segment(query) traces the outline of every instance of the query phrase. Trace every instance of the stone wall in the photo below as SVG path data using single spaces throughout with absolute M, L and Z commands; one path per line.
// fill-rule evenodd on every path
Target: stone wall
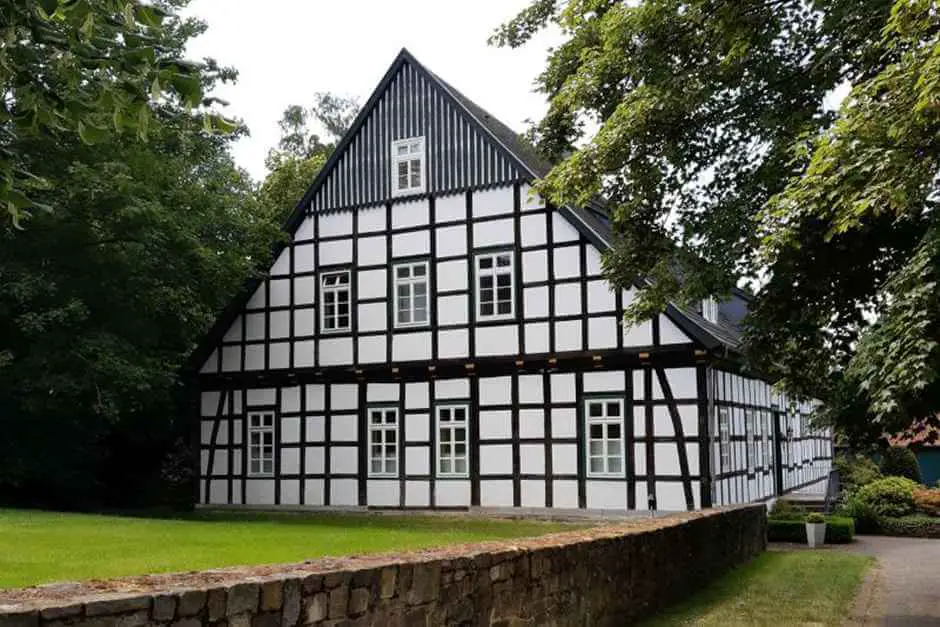
M 682 514 L 662 519 L 645 519 L 509 542 L 461 546 L 421 552 L 342 559 L 323 559 L 294 565 L 215 570 L 204 573 L 148 576 L 84 584 L 61 584 L 0 592 L 0 627 L 151 627 L 292 627 L 300 625 L 591 625 L 622 625 L 650 614 L 686 596 L 735 565 L 745 562 L 766 548 L 766 518 L 764 505 Z

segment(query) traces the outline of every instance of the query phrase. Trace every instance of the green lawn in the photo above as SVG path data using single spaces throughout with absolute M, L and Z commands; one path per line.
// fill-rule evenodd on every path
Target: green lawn
M 644 623 L 644 627 L 679 625 L 724 626 L 729 625 L 769 626 L 796 625 L 839 625 L 850 612 L 857 590 L 874 558 L 828 550 L 818 551 L 766 552 L 751 562 L 732 571 L 692 597 Z
M 285 514 L 198 513 L 174 519 L 95 515 L 0 509 L 0 589 L 48 582 L 203 569 L 235 565 L 292 562 L 327 555 L 347 555 L 424 548 L 449 544 L 536 535 L 573 528 L 569 525 L 532 521 L 511 521 L 456 517 L 317 514 L 313 515 Z

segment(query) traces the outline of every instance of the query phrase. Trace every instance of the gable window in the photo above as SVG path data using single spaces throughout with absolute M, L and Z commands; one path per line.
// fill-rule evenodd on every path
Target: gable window
M 476 256 L 477 308 L 478 319 L 503 319 L 512 318 L 514 314 L 513 281 L 513 256 L 511 252 L 496 253 Z
M 438 476 L 445 477 L 468 477 L 468 415 L 469 411 L 467 405 L 450 405 L 437 408 L 438 461 L 437 466 Z
M 720 407 L 718 411 L 719 413 L 719 442 L 720 470 L 730 469 L 731 453 L 730 448 L 730 420 L 729 409 L 725 407 Z
M 321 327 L 323 332 L 331 332 L 349 330 L 351 325 L 350 304 L 351 300 L 350 287 L 350 272 L 346 271 L 325 273 L 321 277 Z
M 702 300 L 702 315 L 705 320 L 712 323 L 718 323 L 719 314 L 718 313 L 718 303 L 714 298 L 710 297 Z
M 598 399 L 586 401 L 587 442 L 588 452 L 588 477 L 621 477 L 624 473 L 623 412 L 623 401 L 618 399 Z
M 398 265 L 395 268 L 395 321 L 397 327 L 414 326 L 427 324 L 429 318 L 428 297 L 428 262 L 418 262 Z
M 393 141 L 392 146 L 392 184 L 393 196 L 425 192 L 425 177 L 424 173 L 425 151 L 425 143 L 424 136 Z
M 369 416 L 369 424 L 370 464 L 369 475 L 375 477 L 398 477 L 398 411 L 394 408 L 374 408 L 368 410 Z
M 266 476 L 274 474 L 274 411 L 265 411 L 263 412 L 249 412 L 248 417 L 248 476 Z

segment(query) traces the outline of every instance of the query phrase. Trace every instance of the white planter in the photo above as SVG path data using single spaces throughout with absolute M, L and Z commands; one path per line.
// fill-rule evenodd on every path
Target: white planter
M 823 545 L 825 542 L 825 538 L 826 522 L 822 523 L 805 523 L 808 546 L 812 548 Z

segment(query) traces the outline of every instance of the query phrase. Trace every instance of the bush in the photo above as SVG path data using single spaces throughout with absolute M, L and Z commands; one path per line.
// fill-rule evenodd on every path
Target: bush
M 820 513 L 814 512 L 806 516 L 805 522 L 812 524 L 818 524 L 826 522 L 825 517 Z
M 921 514 L 895 518 L 889 517 L 883 518 L 879 523 L 879 532 L 885 535 L 930 538 L 940 538 L 940 519 L 934 517 Z
M 805 517 L 807 513 L 805 508 L 789 501 L 778 499 L 775 503 L 768 517 L 780 520 L 798 520 L 802 521 Z
M 890 447 L 883 453 L 881 465 L 881 471 L 884 476 L 893 476 L 904 477 L 918 483 L 922 483 L 922 477 L 918 463 L 915 454 L 909 449 L 905 447 Z
M 868 484 L 883 477 L 877 465 L 871 458 L 856 454 L 840 454 L 834 459 L 833 466 L 839 473 L 842 483 L 846 490 L 851 491 L 857 488 Z
M 936 517 L 940 517 L 940 489 L 919 489 L 914 492 L 913 497 L 914 505 L 916 510 L 924 514 Z
M 805 543 L 807 540 L 804 520 L 784 519 L 768 519 L 768 541 Z M 837 517 L 829 517 L 824 520 L 827 524 L 825 542 L 831 544 L 848 543 L 852 542 L 855 532 L 854 522 L 851 518 Z
M 900 517 L 912 513 L 914 508 L 913 493 L 919 486 L 914 481 L 901 477 L 892 476 L 880 479 L 860 488 L 853 493 L 849 499 L 850 509 L 856 509 L 867 515 L 873 514 L 876 518 L 885 517 Z

